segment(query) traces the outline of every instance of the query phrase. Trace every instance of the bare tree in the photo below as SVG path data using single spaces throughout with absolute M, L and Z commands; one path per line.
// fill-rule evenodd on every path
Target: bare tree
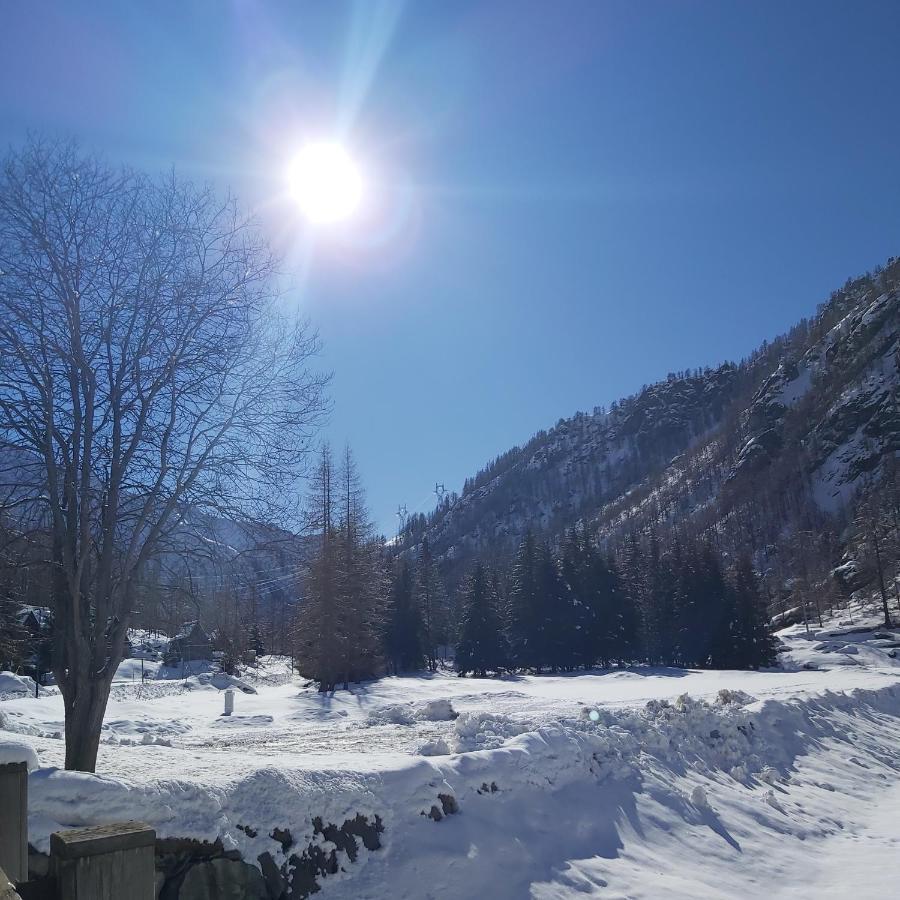
M 887 565 L 885 554 L 889 524 L 886 520 L 880 501 L 879 492 L 873 491 L 859 502 L 854 522 L 861 547 L 869 557 L 869 563 L 880 594 L 884 624 L 887 629 L 892 627 L 885 576 Z
M 143 568 L 176 536 L 211 514 L 240 518 L 285 516 L 292 485 L 303 465 L 310 431 L 323 409 L 323 378 L 307 368 L 319 342 L 305 325 L 279 317 L 272 289 L 275 262 L 256 228 L 239 214 L 234 202 L 171 176 L 153 179 L 82 154 L 75 144 L 34 140 L 5 160 L 0 177 L 0 438 L 9 503 L 15 502 L 22 528 L 43 544 L 52 573 L 51 604 L 56 638 L 52 666 L 65 703 L 66 768 L 93 771 L 110 684 L 119 661 Z

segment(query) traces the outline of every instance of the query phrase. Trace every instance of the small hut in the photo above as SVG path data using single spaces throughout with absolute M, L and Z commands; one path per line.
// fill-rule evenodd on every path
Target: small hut
M 198 621 L 185 623 L 177 634 L 170 640 L 166 657 L 166 665 L 174 665 L 178 663 L 200 660 L 207 660 L 212 658 L 213 646 L 209 636 Z

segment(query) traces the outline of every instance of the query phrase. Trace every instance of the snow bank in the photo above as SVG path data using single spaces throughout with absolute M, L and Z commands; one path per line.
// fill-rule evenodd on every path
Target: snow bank
M 386 724 L 409 725 L 419 722 L 434 722 L 451 721 L 457 719 L 458 714 L 454 709 L 450 700 L 443 697 L 422 703 L 395 704 L 382 707 L 370 713 L 368 719 L 372 724 Z
M 186 690 L 216 690 L 221 691 L 230 688 L 236 689 L 248 694 L 257 694 L 256 688 L 239 678 L 220 672 L 213 673 L 202 673 L 188 677 L 183 683 Z
M 384 767 L 349 766 L 347 757 L 336 757 L 333 768 L 292 769 L 263 766 L 225 782 L 196 776 L 141 782 L 43 768 L 31 776 L 30 834 L 37 848 L 46 849 L 51 830 L 138 817 L 152 825 L 161 836 L 219 840 L 251 861 L 268 851 L 280 866 L 292 852 L 272 836 L 287 829 L 296 848 L 323 841 L 315 821 L 339 823 L 360 815 L 384 825 L 384 848 L 342 860 L 349 884 L 380 853 L 390 859 L 394 848 L 432 844 L 436 837 L 425 829 L 462 813 L 472 840 L 482 827 L 505 828 L 507 841 L 531 827 L 521 820 L 553 809 L 559 815 L 580 796 L 624 804 L 650 777 L 672 780 L 689 773 L 744 788 L 778 789 L 789 780 L 796 760 L 828 738 L 843 738 L 845 727 L 834 718 L 837 711 L 867 717 L 900 715 L 900 686 L 792 701 L 763 700 L 728 691 L 709 702 L 682 695 L 672 702 L 654 699 L 641 708 L 599 709 L 596 722 L 578 715 L 532 730 L 501 716 L 484 712 L 461 714 L 446 739 L 435 740 L 426 754 Z M 700 815 L 713 803 L 705 786 L 702 791 L 687 792 L 684 801 Z M 151 746 L 142 752 L 166 753 Z M 462 890 L 446 896 L 466 896 Z
M 26 694 L 33 696 L 35 693 L 35 680 L 27 676 L 20 676 L 8 671 L 2 671 L 0 674 L 0 695 L 7 694 L 17 695 Z
M 37 754 L 33 748 L 28 744 L 15 741 L 2 741 L 0 744 L 0 765 L 25 762 L 29 772 L 39 768 L 39 762 Z

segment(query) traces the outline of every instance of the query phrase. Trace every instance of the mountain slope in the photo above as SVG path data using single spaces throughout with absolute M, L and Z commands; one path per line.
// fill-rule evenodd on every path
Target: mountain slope
M 504 454 L 467 482 L 460 497 L 449 497 L 430 515 L 411 518 L 403 537 L 408 548 L 426 537 L 452 576 L 476 555 L 506 559 L 529 527 L 554 539 L 575 522 L 584 521 L 602 539 L 615 544 L 632 530 L 676 526 L 715 531 L 721 541 L 768 557 L 787 535 L 819 528 L 825 520 L 839 521 L 858 490 L 900 451 L 900 413 L 898 409 L 900 347 L 900 264 L 892 258 L 884 268 L 844 285 L 816 314 L 739 363 L 674 374 L 605 410 L 577 414 Z

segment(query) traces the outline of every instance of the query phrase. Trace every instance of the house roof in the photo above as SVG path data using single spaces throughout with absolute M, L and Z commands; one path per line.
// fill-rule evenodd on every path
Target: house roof
M 189 638 L 207 640 L 209 639 L 205 631 L 197 621 L 184 623 L 172 640 L 177 641 L 182 641 Z

